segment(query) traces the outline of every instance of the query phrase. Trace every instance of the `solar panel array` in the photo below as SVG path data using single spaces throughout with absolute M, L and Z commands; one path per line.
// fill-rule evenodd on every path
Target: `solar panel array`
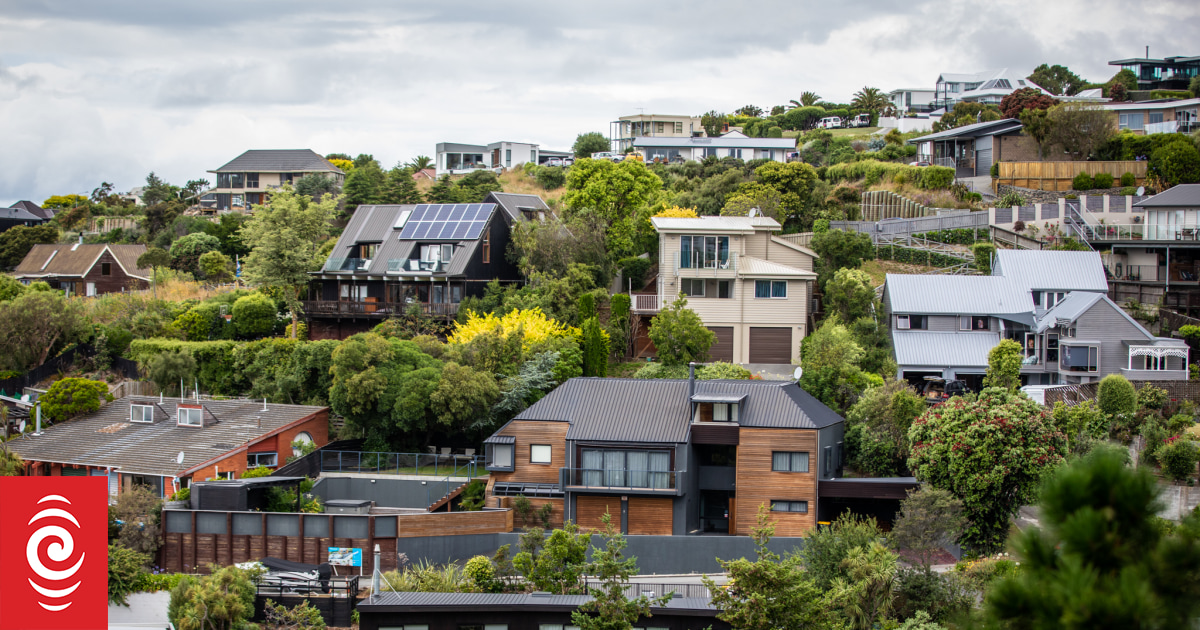
M 432 239 L 437 240 L 471 240 L 479 238 L 488 220 L 497 204 L 420 204 L 415 207 L 402 229 L 399 239 L 404 240 Z

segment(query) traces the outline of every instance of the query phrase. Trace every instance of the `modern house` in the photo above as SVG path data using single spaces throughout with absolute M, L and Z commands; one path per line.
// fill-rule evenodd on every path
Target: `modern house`
M 346 174 L 311 149 L 291 150 L 249 150 L 226 164 L 208 172 L 216 174 L 216 184 L 214 188 L 206 192 L 200 203 L 202 210 L 213 212 L 248 212 L 253 205 L 264 203 L 271 190 L 286 184 L 293 184 L 305 175 L 322 174 L 333 178 L 340 187 Z
M 812 270 L 816 254 L 809 249 L 778 236 L 781 226 L 776 220 L 765 217 L 710 216 L 697 218 L 653 217 L 651 221 L 659 235 L 659 260 L 655 295 L 633 295 L 635 312 L 645 320 L 682 296 L 687 299 L 688 305 L 716 335 L 717 341 L 709 352 L 709 360 L 759 364 L 789 364 L 799 356 L 800 343 L 806 334 L 812 287 L 816 275 Z
M 39 280 L 46 282 L 54 289 L 65 291 L 68 296 L 94 296 L 112 292 L 119 292 L 149 288 L 152 275 L 152 270 L 137 268 L 137 259 L 148 250 L 145 245 L 115 244 L 36 244 L 13 271 L 14 278 L 26 285 Z
M 1200 75 L 1200 56 L 1175 56 L 1161 59 L 1143 58 L 1132 58 L 1111 61 L 1107 64 L 1132 71 L 1136 75 L 1139 90 L 1188 90 L 1191 79 Z
M 624 533 L 654 535 L 749 534 L 760 504 L 771 507 L 778 536 L 802 536 L 827 517 L 820 502 L 839 493 L 818 487 L 839 477 L 843 461 L 843 418 L 791 381 L 585 378 L 572 378 L 523 411 L 485 441 L 488 506 L 508 501 L 503 497 L 526 496 L 535 506 L 552 505 L 552 522 L 571 520 L 583 527 L 598 528 L 606 511 Z
M 707 135 L 699 116 L 641 114 L 621 117 L 610 123 L 610 141 L 613 151 L 623 152 L 633 147 L 634 140 L 642 137 L 671 138 L 675 139 L 697 137 L 703 137 Z
M 1104 108 L 1116 114 L 1116 122 L 1119 130 L 1133 132 L 1140 135 L 1158 133 L 1190 133 L 1200 128 L 1200 98 L 1165 100 L 1127 103 L 1119 102 L 1111 102 L 1100 105 Z
M 732 131 L 717 137 L 689 136 L 672 137 L 640 136 L 632 139 L 631 146 L 633 151 L 640 153 L 646 162 L 662 162 L 667 163 L 694 160 L 700 161 L 708 157 L 726 158 L 731 157 L 745 160 L 766 159 L 783 162 L 787 160 L 788 154 L 796 151 L 796 141 L 792 138 L 751 138 L 740 132 Z
M 23 226 L 31 227 L 42 224 L 46 219 L 34 214 L 20 205 L 21 201 L 11 207 L 7 208 L 0 208 L 0 232 L 6 231 L 10 228 L 18 225 Z
M 312 274 L 308 300 L 303 303 L 312 339 L 341 338 L 370 329 L 389 316 L 402 315 L 414 307 L 429 315 L 453 318 L 463 297 L 482 295 L 486 284 L 493 280 L 509 283 L 522 280 L 518 269 L 506 256 L 511 228 L 518 221 L 542 218 L 549 209 L 538 196 L 490 192 L 482 204 L 360 205 L 337 242 L 322 270 Z
M 1027 88 L 1034 88 L 1048 94 L 1044 89 L 1030 81 L 1017 72 L 1005 68 L 974 73 L 941 73 L 937 79 L 932 104 L 933 108 L 950 110 L 959 102 L 971 102 L 998 105 L 1004 97 L 1016 90 Z
M 541 149 L 538 144 L 519 142 L 501 141 L 485 145 L 479 145 L 455 143 L 440 143 L 436 144 L 435 163 L 435 174 L 437 178 L 447 174 L 454 175 L 468 174 L 480 169 L 501 170 L 520 166 L 525 163 L 540 164 L 553 157 L 564 158 L 572 153 Z
M 103 405 L 98 411 L 44 428 L 41 435 L 28 434 L 8 444 L 25 461 L 25 474 L 37 476 L 107 476 L 111 496 L 137 485 L 145 485 L 162 497 L 195 481 L 238 478 L 246 469 L 258 466 L 277 468 L 293 455 L 293 442 L 312 442 L 319 447 L 328 442 L 328 407 L 276 404 L 247 400 L 200 400 L 131 396 Z
M 992 163 L 1004 160 L 1002 139 L 1024 137 L 1020 134 L 1023 126 L 1017 119 L 1004 119 L 995 121 L 975 123 L 911 139 L 906 142 L 917 145 L 917 158 L 935 165 L 955 168 L 956 177 L 988 176 Z
M 886 95 L 898 114 L 902 116 L 908 113 L 929 113 L 935 109 L 933 104 L 936 94 L 935 90 L 926 88 L 904 88 L 891 91 Z
M 899 377 L 918 385 L 927 377 L 965 380 L 970 388 L 979 389 L 988 366 L 987 355 L 1002 339 L 1013 339 L 1025 349 L 1021 373 L 1023 383 L 1037 385 L 1092 382 L 1115 372 L 1137 380 L 1187 380 L 1187 345 L 1181 340 L 1155 337 L 1107 296 L 1108 286 L 1100 254 L 1093 252 L 998 250 L 991 276 L 956 276 L 887 274 L 883 295 L 883 312 L 890 328 Z
M 51 220 L 59 210 L 51 208 L 44 208 L 33 202 L 26 200 L 21 200 L 12 204 L 11 208 L 21 209 L 43 220 Z

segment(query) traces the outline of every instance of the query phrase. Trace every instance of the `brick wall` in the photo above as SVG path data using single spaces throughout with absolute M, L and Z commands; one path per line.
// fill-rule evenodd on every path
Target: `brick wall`
M 301 432 L 309 432 L 318 448 L 329 442 L 328 411 L 321 411 L 308 420 L 278 433 L 251 443 L 244 449 L 239 449 L 232 454 L 192 473 L 191 477 L 195 482 L 214 478 L 218 471 L 224 473 L 232 471 L 240 479 L 247 469 L 247 452 L 278 452 L 278 463 L 281 467 L 292 454 L 291 444 Z
M 1045 157 L 1040 155 L 1038 144 L 1032 137 L 1024 135 L 1009 135 L 998 137 L 1000 144 L 998 156 L 995 161 L 1015 162 L 1072 161 L 1070 155 L 1051 150 Z

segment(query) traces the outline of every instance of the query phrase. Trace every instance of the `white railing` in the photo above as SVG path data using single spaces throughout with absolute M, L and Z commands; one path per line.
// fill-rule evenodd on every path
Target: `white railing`
M 1147 135 L 1161 133 L 1174 133 L 1178 131 L 1179 123 L 1173 120 L 1174 121 L 1168 121 L 1156 123 L 1148 123 L 1144 125 L 1144 133 Z
M 633 294 L 633 311 L 639 313 L 658 313 L 661 309 L 661 297 L 657 294 Z
M 1200 224 L 1151 225 L 1141 224 L 1089 224 L 1077 226 L 1086 239 L 1100 241 L 1143 240 L 1162 241 L 1200 241 Z
M 674 259 L 676 276 L 684 275 L 690 277 L 732 277 L 736 275 L 737 265 L 737 254 L 729 253 L 725 259 L 704 257 L 698 252 L 694 252 L 689 258 L 683 258 L 680 252 L 676 252 Z

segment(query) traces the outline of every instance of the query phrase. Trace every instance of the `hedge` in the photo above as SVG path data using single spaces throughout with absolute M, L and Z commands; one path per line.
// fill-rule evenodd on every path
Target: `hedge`
M 237 381 L 233 367 L 233 352 L 238 342 L 224 340 L 195 342 L 156 338 L 141 340 L 134 340 L 130 345 L 130 357 L 137 361 L 141 370 L 147 370 L 150 362 L 158 355 L 167 352 L 184 351 L 190 354 L 197 363 L 197 379 L 202 390 L 215 395 L 235 395 L 244 389 Z
M 953 168 L 936 166 L 918 167 L 900 163 L 882 162 L 875 160 L 863 160 L 844 163 L 828 167 L 824 174 L 824 178 L 831 183 L 862 180 L 869 186 L 885 180 L 891 181 L 898 175 L 922 189 L 948 189 L 954 180 L 955 172 Z
M 960 265 L 966 262 L 973 267 L 973 264 L 955 257 L 923 250 L 892 246 L 878 246 L 876 250 L 876 258 L 882 260 L 893 260 L 899 262 L 932 266 L 941 268 Z
M 986 241 L 988 234 L 988 228 L 959 228 L 955 229 L 947 229 L 914 234 L 913 236 L 918 238 L 941 243 L 950 244 L 971 245 L 978 241 Z

